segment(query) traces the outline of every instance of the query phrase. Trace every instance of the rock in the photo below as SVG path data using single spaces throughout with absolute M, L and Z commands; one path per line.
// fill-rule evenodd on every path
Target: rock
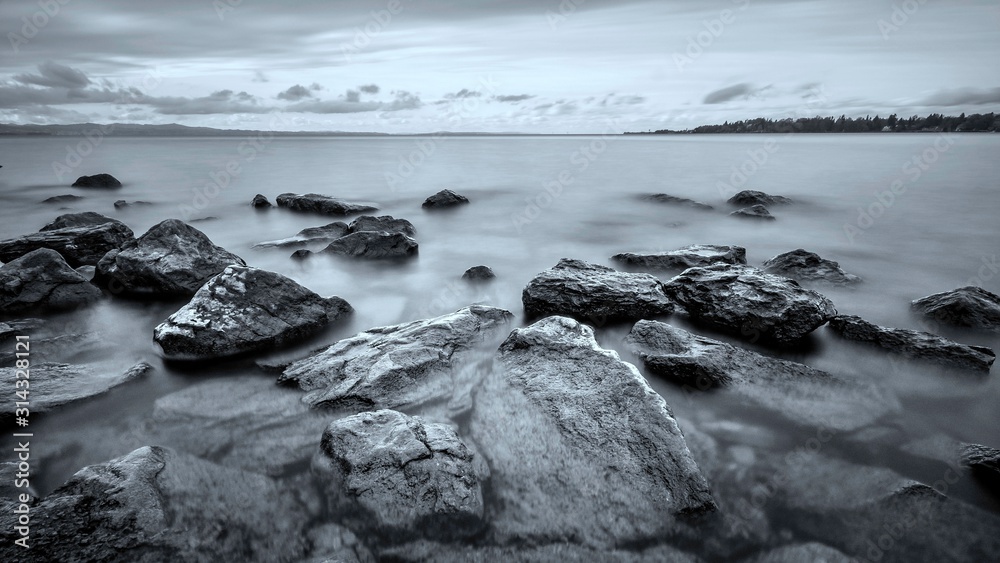
M 969 468 L 976 479 L 995 491 L 1000 492 L 1000 450 L 976 444 L 963 444 L 960 455 L 960 463 L 964 466 Z
M 759 205 L 769 206 L 774 205 L 789 204 L 793 201 L 787 197 L 770 195 L 760 191 L 752 190 L 744 190 L 731 197 L 727 202 L 730 204 L 742 207 L 749 207 Z
M 84 198 L 78 195 L 68 194 L 66 195 L 52 196 L 42 201 L 42 203 L 63 203 L 80 200 Z
M 68 310 L 80 307 L 95 301 L 101 297 L 101 292 L 85 278 L 70 267 L 58 252 L 47 249 L 38 249 L 0 267 L 0 314 L 17 314 L 32 310 Z
M 125 226 L 122 222 L 95 212 L 81 212 L 61 215 L 41 228 L 40 232 L 50 231 L 72 227 L 84 227 L 102 225 L 108 223 L 113 223 Z
M 749 207 L 743 208 L 733 212 L 729 215 L 740 217 L 772 221 L 776 219 L 772 216 L 769 211 L 764 205 L 754 205 Z
M 492 269 L 483 265 L 475 266 L 468 269 L 464 272 L 462 278 L 471 281 L 484 281 L 494 279 L 496 276 Z
M 856 430 L 870 425 L 886 414 L 902 410 L 897 400 L 872 384 L 861 381 L 850 381 L 798 363 L 773 358 L 694 334 L 665 323 L 644 320 L 637 322 L 625 340 L 629 350 L 640 358 L 649 372 L 667 379 L 690 391 L 706 391 L 720 387 L 728 388 L 737 395 L 770 410 L 800 425 L 809 425 L 841 431 Z
M 539 274 L 522 291 L 522 301 L 526 316 L 533 318 L 551 315 L 567 315 L 587 322 L 601 324 L 607 321 L 632 320 L 670 314 L 674 312 L 674 305 L 665 295 L 662 282 L 648 274 L 618 272 L 608 267 L 571 259 L 561 259 L 556 266 Z
M 140 448 L 118 459 L 84 468 L 31 509 L 30 559 L 36 561 L 224 561 L 236 558 L 242 561 L 297 561 L 305 553 L 300 531 L 307 523 L 299 507 L 270 479 L 261 475 L 227 468 L 165 448 L 154 446 Z M 0 558 L 8 561 L 23 560 L 26 550 L 15 544 L 14 513 L 3 513 L 2 520 Z
M 621 361 L 616 352 L 598 347 L 592 328 L 565 317 L 553 316 L 513 331 L 497 352 L 495 367 L 476 390 L 469 430 L 472 441 L 490 464 L 492 496 L 491 536 L 501 544 L 537 545 L 571 540 L 593 548 L 607 549 L 623 545 L 647 545 L 675 532 L 691 518 L 714 511 L 716 506 L 704 477 L 700 472 L 665 401 L 651 389 L 634 365 Z
M 397 219 L 391 216 L 380 216 L 378 217 L 366 215 L 357 218 L 352 221 L 349 227 L 349 233 L 368 231 L 379 231 L 393 233 L 401 233 L 411 237 L 415 235 L 416 230 L 412 223 L 404 219 Z
M 265 196 L 261 194 L 255 195 L 250 204 L 250 206 L 257 209 L 266 208 L 270 208 L 273 206 Z
M 765 273 L 755 268 L 741 265 L 715 265 L 710 267 L 688 269 L 666 283 L 664 289 L 669 296 L 684 307 L 693 319 L 752 340 L 757 338 L 778 343 L 791 343 L 799 340 L 835 316 L 837 312 L 830 300 L 815 291 L 805 289 L 793 280 Z
M 114 204 L 115 209 L 121 209 L 139 205 L 139 206 L 152 205 L 152 202 L 142 201 L 137 201 L 129 202 L 125 200 L 116 200 Z
M 335 240 L 322 250 L 323 253 L 374 259 L 395 258 L 402 258 L 415 256 L 418 251 L 418 243 L 410 237 L 401 233 L 395 233 L 364 231 L 359 231 Z
M 110 174 L 104 173 L 90 176 L 80 176 L 72 185 L 72 187 L 99 188 L 118 188 L 122 187 L 122 183 Z
M 301 249 L 296 251 L 291 254 L 291 258 L 298 260 L 306 259 L 314 253 L 309 250 L 305 249 Z
M 45 413 L 64 405 L 100 395 L 117 386 L 147 374 L 153 369 L 148 363 L 141 362 L 122 373 L 108 372 L 106 368 L 99 369 L 89 365 L 80 366 L 58 363 L 32 363 L 30 369 L 30 411 L 32 415 Z M 16 368 L 0 368 L 0 380 L 11 389 L 15 388 Z M 8 413 L 0 413 L 0 417 L 14 415 L 12 410 Z
M 118 221 L 96 225 L 53 229 L 25 235 L 15 239 L 0 241 L 0 261 L 9 262 L 30 252 L 44 248 L 53 250 L 62 255 L 71 267 L 77 267 L 83 265 L 95 265 L 107 253 L 133 240 L 134 234 L 131 229 Z
M 861 280 L 858 276 L 846 273 L 837 262 L 825 259 L 814 253 L 799 249 L 775 256 L 762 264 L 762 270 L 768 273 L 787 277 L 802 282 L 823 282 L 836 285 L 847 285 L 859 283 Z
M 942 365 L 987 373 L 995 359 L 995 353 L 988 347 L 964 345 L 930 333 L 904 329 L 882 327 L 866 321 L 856 316 L 838 316 L 831 319 L 829 325 L 832 331 L 848 340 L 874 344 L 903 357 L 936 363 Z
M 1000 296 L 975 286 L 968 286 L 954 290 L 935 294 L 916 300 L 911 303 L 912 310 L 929 318 L 951 325 L 1000 332 Z
M 204 233 L 179 220 L 168 219 L 152 227 L 139 238 L 104 256 L 97 265 L 94 282 L 125 293 L 157 296 L 191 296 L 210 278 L 221 272 L 229 265 L 245 265 L 243 259 L 214 244 Z
M 353 310 L 347 302 L 337 297 L 325 299 L 281 274 L 244 266 L 228 266 L 222 273 L 212 278 L 197 291 L 191 301 L 154 329 L 154 339 L 168 359 L 196 359 L 217 358 L 273 348 L 313 335 L 329 323 L 346 315 Z
M 336 524 L 327 523 L 310 530 L 307 536 L 311 543 L 312 547 L 309 557 L 304 563 L 375 563 L 375 558 L 371 553 L 350 530 Z
M 295 235 L 284 239 L 262 242 L 254 245 L 254 247 L 283 247 L 300 246 L 313 243 L 329 242 L 337 239 L 345 235 L 349 232 L 349 227 L 345 222 L 337 221 L 323 226 L 306 228 Z
M 739 246 L 699 245 L 691 245 L 676 250 L 647 254 L 623 253 L 615 255 L 612 259 L 628 265 L 655 270 L 686 269 L 692 267 L 707 266 L 720 263 L 725 264 L 746 264 L 746 249 Z
M 446 188 L 427 198 L 422 205 L 423 208 L 444 208 L 469 203 L 469 199 Z
M 493 546 L 472 547 L 467 545 L 443 544 L 426 541 L 419 541 L 391 547 L 380 551 L 380 555 L 386 560 L 412 562 L 443 563 L 488 563 L 501 562 L 524 563 L 589 563 L 593 562 L 610 563 L 698 563 L 700 559 L 666 545 L 660 545 L 640 551 L 629 551 L 625 549 L 615 549 L 599 550 L 572 543 L 561 542 L 538 546 L 503 547 Z
M 506 310 L 480 305 L 473 305 L 444 316 L 385 327 L 374 328 L 338 342 L 324 350 L 290 365 L 279 378 L 279 383 L 294 383 L 307 393 L 302 400 L 314 407 L 363 410 L 390 408 L 403 408 L 407 410 L 441 404 L 454 413 L 466 410 L 471 406 L 470 392 L 483 376 L 475 361 L 478 350 L 494 341 L 513 319 L 513 315 Z
M 201 217 L 190 219 L 191 224 L 192 223 L 197 223 L 201 222 L 214 221 L 220 219 L 216 216 L 207 216 L 205 217 Z
M 351 529 L 371 531 L 393 543 L 420 537 L 450 540 L 474 535 L 482 526 L 484 507 L 480 481 L 473 464 L 473 454 L 449 425 L 431 423 L 391 410 L 381 410 L 357 414 L 332 422 L 323 433 L 320 450 L 314 461 L 314 470 L 319 473 L 332 511 Z
M 25 319 L 7 320 L 0 323 L 0 342 L 13 338 L 19 335 L 26 335 L 30 331 L 34 331 L 45 326 L 45 321 L 37 318 L 29 318 Z
M 283 193 L 276 198 L 277 206 L 287 208 L 294 211 L 318 213 L 330 215 L 348 215 L 373 211 L 378 209 L 372 205 L 350 203 L 327 196 L 313 193 L 303 194 Z
M 689 199 L 660 193 L 642 196 L 642 199 L 659 203 L 689 207 L 704 210 L 711 210 L 715 208 L 710 205 Z
M 790 545 L 769 550 L 744 560 L 743 563 L 800 563 L 808 561 L 815 563 L 856 563 L 857 559 L 849 557 L 843 553 L 833 548 L 817 542 Z

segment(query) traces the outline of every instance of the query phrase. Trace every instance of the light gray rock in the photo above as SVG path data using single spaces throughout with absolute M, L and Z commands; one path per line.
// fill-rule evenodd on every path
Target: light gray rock
M 293 211 L 317 213 L 329 215 L 348 215 L 376 211 L 377 207 L 371 205 L 351 203 L 327 196 L 313 193 L 305 194 L 284 193 L 277 196 L 276 201 L 278 207 L 286 208 Z
M 100 224 L 51 229 L 21 236 L 17 238 L 0 241 L 0 261 L 9 262 L 30 252 L 40 249 L 51 249 L 61 254 L 69 265 L 74 268 L 84 265 L 95 265 L 108 252 L 116 249 L 134 239 L 134 232 L 121 222 L 114 221 Z
M 934 294 L 911 302 L 911 309 L 915 312 L 940 322 L 950 325 L 1000 332 L 1000 296 L 975 286 L 966 286 L 955 290 Z
M 770 212 L 767 207 L 758 204 L 743 208 L 730 213 L 731 216 L 770 221 L 774 221 L 775 217 Z
M 313 243 L 327 243 L 348 234 L 349 230 L 349 226 L 344 222 L 338 221 L 323 226 L 306 228 L 295 235 L 284 239 L 263 242 L 255 244 L 254 247 L 284 247 L 303 246 Z
M 349 256 L 372 259 L 403 258 L 416 256 L 418 249 L 418 243 L 410 237 L 398 232 L 394 233 L 365 231 L 359 231 L 334 240 L 321 253 Z
M 452 207 L 463 204 L 468 204 L 470 200 L 466 197 L 456 193 L 449 189 L 445 189 L 429 197 L 423 202 L 422 207 L 435 209 Z
M 140 362 L 124 372 L 111 371 L 104 367 L 97 367 L 90 365 L 73 365 L 58 363 L 32 363 L 30 367 L 30 411 L 32 415 L 45 413 L 64 405 L 98 396 L 119 385 L 146 375 L 153 369 L 147 362 Z M 13 392 L 17 378 L 16 368 L 0 368 L 0 380 Z M 0 413 L 0 417 L 11 417 L 14 413 L 12 408 L 8 413 Z
M 79 308 L 100 299 L 102 293 L 84 277 L 70 267 L 58 252 L 48 249 L 38 249 L 0 266 L 0 314 L 11 315 L 33 310 L 44 310 L 55 311 Z
M 365 215 L 357 218 L 352 221 L 349 226 L 349 233 L 369 231 L 396 233 L 401 233 L 411 237 L 415 236 L 416 230 L 412 223 L 405 219 L 398 219 L 391 216 L 373 216 Z
M 758 205 L 765 205 L 763 206 L 789 204 L 793 201 L 787 197 L 770 195 L 761 191 L 751 190 L 744 190 L 731 197 L 727 202 L 732 205 L 747 207 Z
M 746 264 L 746 249 L 738 246 L 706 245 L 691 245 L 676 250 L 645 254 L 639 253 L 623 253 L 615 255 L 612 259 L 628 265 L 655 270 L 686 269 L 692 267 L 699 267 L 722 263 L 727 264 Z
M 790 278 L 802 282 L 822 282 L 834 285 L 849 285 L 862 282 L 858 276 L 845 272 L 837 262 L 825 259 L 814 253 L 798 249 L 775 256 L 764 262 L 761 269 L 765 272 Z

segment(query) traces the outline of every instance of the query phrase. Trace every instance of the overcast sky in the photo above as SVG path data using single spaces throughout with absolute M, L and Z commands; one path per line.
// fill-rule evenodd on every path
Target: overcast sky
M 469 131 L 568 133 L 679 128 L 761 116 L 778 118 L 820 115 L 980 113 L 1000 111 L 1000 0 L 365 0 L 353 1 L 177 0 L 154 2 L 127 0 L 0 0 L 0 123 L 130 122 L 199 125 L 226 128 L 400 132 Z

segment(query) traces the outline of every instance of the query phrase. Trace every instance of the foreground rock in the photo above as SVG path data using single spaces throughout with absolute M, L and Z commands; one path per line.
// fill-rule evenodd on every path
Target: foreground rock
M 1000 296 L 975 286 L 968 286 L 954 290 L 935 294 L 916 300 L 911 303 L 912 310 L 929 318 L 951 325 L 1000 332 Z
M 329 323 L 350 313 L 353 308 L 345 301 L 336 297 L 325 299 L 283 275 L 245 266 L 228 266 L 222 273 L 212 278 L 197 291 L 189 303 L 154 329 L 154 340 L 161 348 L 165 356 L 172 359 L 197 359 L 216 358 L 274 348 L 315 334 Z
M 689 199 L 662 193 L 644 195 L 642 199 L 659 203 L 687 207 L 704 210 L 711 210 L 715 207 L 704 203 Z
M 398 219 L 391 216 L 370 216 L 366 215 L 354 219 L 349 226 L 349 232 L 353 233 L 367 231 L 379 231 L 393 233 L 401 233 L 411 237 L 416 234 L 416 230 L 412 223 L 405 219 Z
M 679 528 L 678 517 L 702 514 L 716 509 L 714 500 L 665 401 L 651 389 L 635 367 L 621 360 L 615 352 L 598 347 L 592 328 L 565 317 L 549 317 L 512 332 L 496 354 L 496 368 L 477 389 L 470 427 L 471 437 L 490 466 L 496 512 L 491 519 L 492 535 L 498 542 L 535 545 L 569 540 L 605 550 L 619 545 L 640 545 L 657 541 Z
M 641 358 L 649 372 L 670 380 L 688 390 L 706 391 L 721 387 L 729 388 L 734 393 L 800 424 L 845 431 L 854 430 L 868 426 L 886 414 L 901 410 L 897 400 L 871 384 L 846 380 L 798 363 L 772 358 L 718 341 L 696 335 L 665 323 L 646 320 L 637 322 L 625 340 L 629 350 Z
M 966 444 L 961 448 L 960 463 L 971 470 L 973 476 L 982 483 L 996 492 L 1000 494 L 1000 450 L 976 444 Z
M 45 413 L 64 405 L 100 395 L 117 386 L 145 375 L 152 371 L 152 367 L 143 361 L 122 372 L 115 372 L 89 365 L 81 366 L 57 363 L 32 363 L 30 374 L 30 410 L 32 414 Z M 0 368 L 0 379 L 13 390 L 17 379 L 15 368 Z M 13 410 L 9 413 L 0 413 L 0 417 L 13 415 Z
M 692 319 L 753 340 L 758 339 L 779 343 L 791 343 L 799 340 L 835 316 L 837 312 L 830 300 L 816 292 L 802 288 L 793 280 L 765 273 L 755 268 L 739 265 L 716 265 L 711 267 L 689 269 L 667 282 L 665 290 L 669 296 L 685 307 Z
M 661 545 L 637 551 L 622 549 L 595 549 L 571 543 L 560 542 L 538 546 L 506 547 L 487 546 L 479 547 L 457 544 L 445 544 L 426 541 L 417 541 L 379 551 L 381 556 L 387 560 L 395 561 L 441 563 L 480 563 L 503 562 L 530 563 L 589 563 L 593 562 L 610 563 L 700 563 L 698 558 L 669 546 Z
M 445 189 L 427 198 L 422 205 L 423 208 L 446 208 L 469 203 L 469 199 L 448 189 Z
M 838 316 L 830 320 L 829 327 L 837 334 L 845 339 L 873 344 L 904 357 L 925 361 L 947 366 L 988 373 L 995 358 L 994 352 L 986 347 L 964 345 L 930 333 L 904 329 L 882 327 L 866 321 L 856 316 Z
M 313 243 L 320 243 L 333 241 L 349 233 L 349 227 L 345 222 L 337 221 L 323 226 L 306 228 L 295 235 L 284 239 L 262 242 L 254 245 L 254 247 L 284 247 L 301 246 Z
M 753 205 L 730 213 L 731 216 L 771 221 L 775 220 L 775 218 L 764 205 Z
M 95 225 L 51 229 L 0 242 L 0 261 L 8 262 L 38 249 L 51 249 L 62 255 L 71 267 L 78 267 L 82 265 L 96 265 L 105 254 L 133 240 L 135 233 L 121 222 L 113 221 Z
M 273 206 L 266 197 L 261 194 L 256 194 L 250 203 L 251 207 L 258 209 L 263 209 L 270 208 Z
M 849 557 L 838 550 L 817 542 L 811 542 L 802 544 L 796 544 L 773 549 L 744 560 L 741 563 L 802 563 L 807 561 L 817 563 L 858 563 L 857 559 Z
M 480 305 L 474 305 L 437 318 L 371 329 L 339 342 L 312 356 L 292 363 L 279 378 L 279 383 L 295 383 L 307 393 L 302 400 L 317 408 L 366 410 L 388 408 L 404 408 L 408 410 L 443 405 L 447 411 L 453 413 L 465 411 L 471 406 L 470 391 L 483 375 L 475 361 L 479 347 L 494 341 L 513 319 L 513 315 L 506 310 Z
M 611 259 L 633 266 L 656 270 L 685 269 L 692 267 L 707 266 L 715 264 L 746 264 L 746 249 L 739 246 L 701 245 L 691 245 L 675 250 L 649 254 L 623 253 L 615 255 Z
M 101 297 L 101 292 L 84 277 L 71 268 L 59 253 L 48 249 L 38 249 L 0 267 L 0 314 L 16 314 L 31 310 L 48 310 L 53 311 L 74 309 L 95 301 Z
M 271 479 L 261 475 L 227 468 L 165 448 L 141 447 L 123 457 L 81 469 L 68 482 L 31 508 L 30 551 L 15 545 L 14 514 L 5 511 L 0 517 L 2 522 L 0 556 L 7 561 L 24 560 L 25 554 L 38 561 L 227 561 L 236 557 L 241 561 L 297 561 L 305 551 L 300 532 L 307 522 L 300 509 Z
M 410 237 L 399 232 L 391 233 L 385 232 L 359 231 L 335 240 L 320 252 L 324 253 L 372 259 L 401 258 L 415 256 L 418 251 L 418 243 Z
M 107 287 L 113 291 L 134 294 L 158 296 L 191 296 L 211 277 L 221 272 L 229 265 L 245 265 L 243 259 L 214 244 L 204 233 L 177 219 L 168 219 L 152 227 L 139 238 L 104 256 L 97 265 L 94 282 Z
M 674 310 L 674 305 L 665 294 L 662 282 L 648 274 L 620 272 L 607 267 L 571 259 L 561 259 L 556 266 L 537 275 L 522 291 L 522 301 L 526 315 L 533 318 L 551 315 L 566 315 L 591 323 L 602 323 L 606 321 L 631 320 L 671 314 Z
M 124 228 L 125 224 L 117 220 L 95 212 L 81 212 L 61 215 L 41 228 L 40 232 L 50 231 L 72 227 L 84 227 L 95 226 L 110 223 L 121 224 Z
M 122 187 L 122 183 L 116 178 L 109 174 L 104 173 L 90 176 L 80 176 L 72 185 L 72 187 L 99 188 L 118 188 Z
M 391 410 L 380 410 L 375 412 L 362 413 L 332 422 L 323 433 L 320 451 L 313 465 L 323 481 L 330 507 L 350 529 L 371 531 L 394 543 L 416 537 L 439 539 L 455 539 L 472 535 L 481 528 L 484 508 L 480 483 L 473 464 L 473 454 L 449 425 L 431 423 Z
M 783 196 L 775 196 L 760 191 L 752 190 L 745 190 L 736 194 L 727 200 L 727 203 L 738 206 L 745 207 L 749 207 L 758 205 L 769 206 L 773 205 L 790 204 L 792 200 Z
M 494 279 L 496 276 L 492 269 L 487 266 L 481 265 L 479 266 L 475 266 L 468 269 L 464 272 L 462 278 L 471 281 L 485 281 Z
M 313 193 L 305 194 L 284 193 L 276 197 L 277 207 L 283 207 L 294 211 L 318 213 L 330 215 L 348 215 L 373 211 L 378 209 L 371 205 L 351 203 L 327 196 Z
M 837 262 L 825 259 L 814 253 L 799 249 L 775 256 L 762 264 L 762 270 L 768 273 L 787 277 L 802 282 L 823 282 L 835 285 L 849 285 L 858 283 L 862 280 L 858 276 L 846 273 Z

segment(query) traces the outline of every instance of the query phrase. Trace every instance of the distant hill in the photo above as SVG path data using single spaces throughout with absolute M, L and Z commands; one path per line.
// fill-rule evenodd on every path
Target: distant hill
M 876 115 L 873 119 L 870 115 L 863 118 L 848 118 L 843 115 L 838 118 L 830 117 L 789 118 L 776 120 L 764 118 L 727 122 L 721 125 L 705 125 L 686 130 L 671 130 L 667 129 L 647 132 L 628 132 L 624 134 L 698 134 L 781 133 L 854 133 L 877 132 L 995 132 L 1000 130 L 1000 116 L 993 113 L 967 115 L 963 113 L 959 116 L 944 116 L 940 114 L 931 114 L 925 117 L 900 118 L 895 113 L 885 118 Z
M 362 136 L 387 135 L 383 133 L 356 133 L 335 131 L 329 132 L 292 132 L 218 129 L 207 127 L 192 127 L 176 124 L 151 125 L 147 124 L 105 124 L 86 123 L 82 124 L 52 125 L 30 125 L 0 124 L 0 135 L 79 136 L 99 130 L 106 134 L 120 136 L 167 137 L 200 136 L 244 136 L 262 133 L 273 134 L 277 136 Z

